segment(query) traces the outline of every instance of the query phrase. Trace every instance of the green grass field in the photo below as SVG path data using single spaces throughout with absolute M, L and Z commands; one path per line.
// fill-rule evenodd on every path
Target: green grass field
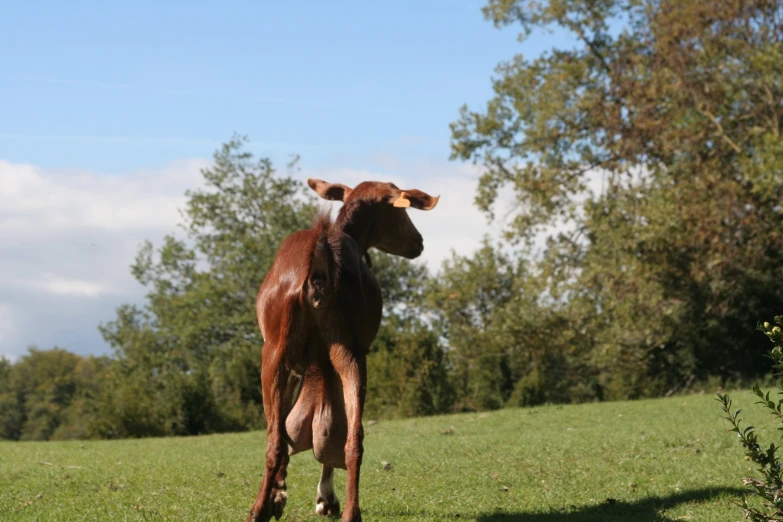
M 364 520 L 456 520 L 536 522 L 630 521 L 640 522 L 690 520 L 699 522 L 741 520 L 742 513 L 730 500 L 740 494 L 741 477 L 755 474 L 751 463 L 743 458 L 743 450 L 720 416 L 720 406 L 709 394 L 654 400 L 534 408 L 383 422 L 367 426 L 360 494 Z M 153 520 L 242 521 L 255 496 L 262 471 L 265 432 L 145 440 L 0 443 L 0 521 Z M 309 452 L 293 457 L 289 469 L 289 499 L 284 520 L 319 520 L 313 510 L 319 467 Z M 772 421 L 757 405 L 748 391 L 733 393 L 735 407 L 745 407 L 743 416 L 759 428 L 761 440 L 767 444 L 777 439 Z M 338 470 L 336 483 L 339 499 L 344 500 L 344 472 Z M 381 461 L 388 461 L 393 468 L 384 471 Z

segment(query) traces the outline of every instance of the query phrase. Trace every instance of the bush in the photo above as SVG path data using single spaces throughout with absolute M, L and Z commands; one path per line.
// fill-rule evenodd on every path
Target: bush
M 777 453 L 780 448 L 773 443 L 764 451 L 752 426 L 741 428 L 739 415 L 742 410 L 731 411 L 732 404 L 728 394 L 718 394 L 717 400 L 721 403 L 727 419 L 732 425 L 731 431 L 736 433 L 745 449 L 746 456 L 757 465 L 762 478 L 743 478 L 743 484 L 749 491 L 738 504 L 744 509 L 746 519 L 755 522 L 774 522 L 783 520 L 783 464 L 780 460 Z M 759 325 L 758 329 L 768 336 L 774 347 L 767 353 L 773 362 L 779 395 L 783 397 L 783 316 L 776 316 L 774 326 L 767 322 Z M 753 390 L 760 400 L 756 403 L 766 407 L 783 425 L 783 398 L 776 401 L 770 399 L 770 392 L 764 393 L 756 383 Z M 756 500 L 749 502 L 749 497 Z

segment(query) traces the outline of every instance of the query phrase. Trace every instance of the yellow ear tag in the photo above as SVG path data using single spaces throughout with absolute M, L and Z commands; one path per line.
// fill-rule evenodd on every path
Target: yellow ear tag
M 402 192 L 398 199 L 394 201 L 393 206 L 399 208 L 406 208 L 410 207 L 410 202 L 407 198 L 407 194 L 404 192 Z

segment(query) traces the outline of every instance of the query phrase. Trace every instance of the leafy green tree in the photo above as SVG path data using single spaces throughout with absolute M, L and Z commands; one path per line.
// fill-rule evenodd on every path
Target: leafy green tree
M 44 440 L 70 438 L 88 438 L 92 436 L 96 409 L 96 394 L 103 384 L 102 379 L 108 360 L 104 357 L 83 357 L 56 347 L 49 350 L 29 349 L 27 354 L 14 364 L 4 361 L 0 365 L 0 438 L 15 440 Z
M 493 84 L 495 95 L 481 112 L 463 108 L 460 119 L 452 124 L 453 157 L 483 164 L 476 204 L 493 217 L 500 190 L 512 190 L 518 205 L 504 237 L 527 253 L 543 235 L 548 241 L 532 272 L 543 284 L 541 290 L 568 325 L 578 325 L 579 336 L 591 343 L 589 365 L 597 371 L 600 395 L 610 399 L 670 393 L 713 374 L 725 378 L 764 372 L 763 353 L 743 326 L 760 316 L 768 316 L 783 307 L 783 226 L 783 158 L 781 104 L 783 97 L 781 2 L 766 0 L 708 2 L 663 0 L 551 0 L 532 3 L 521 0 L 489 0 L 483 14 L 498 26 L 517 25 L 523 39 L 550 27 L 571 33 L 579 44 L 550 50 L 534 60 L 518 56 L 499 66 Z
M 58 427 L 68 406 L 77 389 L 75 369 L 80 357 L 62 349 L 42 350 L 31 348 L 28 354 L 13 368 L 11 388 L 15 389 L 23 422 L 19 434 L 20 440 L 48 440 Z
M 13 366 L 8 359 L 2 358 L 0 361 L 0 439 L 14 440 L 18 440 L 21 435 L 21 431 L 24 420 L 24 414 L 23 410 L 20 406 L 20 398 L 15 386 L 15 381 L 12 381 L 13 370 Z
M 117 361 L 112 369 L 117 387 L 104 396 L 106 424 L 101 428 L 105 436 L 132 436 L 170 434 L 190 434 L 261 427 L 263 420 L 258 374 L 261 342 L 255 315 L 255 295 L 284 236 L 310 225 L 314 209 L 300 182 L 289 175 L 279 176 L 268 159 L 256 160 L 244 147 L 247 140 L 236 137 L 214 154 L 214 165 L 202 171 L 204 188 L 188 191 L 182 225 L 187 237 L 167 236 L 157 249 L 149 241 L 141 248 L 131 270 L 136 279 L 149 289 L 145 306 L 123 305 L 112 322 L 101 326 L 103 337 L 113 346 Z
M 460 391 L 456 405 L 459 410 L 495 409 L 505 406 L 524 406 L 550 402 L 584 401 L 599 398 L 596 381 L 587 361 L 592 342 L 580 333 L 580 324 L 567 322 L 562 307 L 556 306 L 543 296 L 544 283 L 530 271 L 531 263 L 486 241 L 472 256 L 451 256 L 430 288 L 429 303 L 436 316 L 435 327 L 443 336 L 448 347 L 448 354 L 454 365 L 454 378 Z
M 426 265 L 378 252 L 372 252 L 373 270 L 377 277 L 382 290 L 384 305 L 384 317 L 368 358 L 368 388 L 366 410 L 368 416 L 393 417 L 408 417 L 448 412 L 452 409 L 455 396 L 448 358 L 437 334 L 431 326 L 432 315 L 426 305 L 426 294 L 430 279 Z
M 434 283 L 429 297 L 432 309 L 437 311 L 437 327 L 450 347 L 450 354 L 455 366 L 455 378 L 462 392 L 456 408 L 471 410 L 494 409 L 501 407 L 509 397 L 514 384 L 510 368 L 514 343 L 507 343 L 502 331 L 498 331 L 496 321 L 500 310 L 519 295 L 515 287 L 516 271 L 510 260 L 485 243 L 482 249 L 469 258 L 454 257 L 444 263 L 439 280 Z
M 98 438 L 100 434 L 97 428 L 100 420 L 100 406 L 99 399 L 107 386 L 107 378 L 111 360 L 106 356 L 93 356 L 83 357 L 79 356 L 73 368 L 73 379 L 76 385 L 67 407 L 60 415 L 58 425 L 50 436 L 50 440 L 85 439 Z

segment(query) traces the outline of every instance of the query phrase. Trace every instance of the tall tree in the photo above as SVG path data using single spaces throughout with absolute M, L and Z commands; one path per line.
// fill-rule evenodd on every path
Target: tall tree
M 460 410 L 494 409 L 505 406 L 523 406 L 551 402 L 585 401 L 599 398 L 594 375 L 586 361 L 592 345 L 586 337 L 580 334 L 581 322 L 569 320 L 564 310 L 541 297 L 545 283 L 531 271 L 532 263 L 523 258 L 515 257 L 485 240 L 481 248 L 469 257 L 454 256 L 444 264 L 438 278 L 433 281 L 428 295 L 429 305 L 433 311 L 435 328 L 444 338 L 449 348 L 448 355 L 453 365 L 453 378 L 457 384 L 456 408 Z
M 483 14 L 498 26 L 517 25 L 523 38 L 552 27 L 572 33 L 579 45 L 553 49 L 530 61 L 519 55 L 499 66 L 493 83 L 495 94 L 482 112 L 463 108 L 460 119 L 452 125 L 453 157 L 481 162 L 485 168 L 475 202 L 491 216 L 500 190 L 509 186 L 517 197 L 517 211 L 506 233 L 512 245 L 529 246 L 544 233 L 549 240 L 535 272 L 546 283 L 543 293 L 567 308 L 567 316 L 592 343 L 592 365 L 600 371 L 606 397 L 623 397 L 665 393 L 712 374 L 727 377 L 764 371 L 763 354 L 752 327 L 758 317 L 772 316 L 783 308 L 783 286 L 779 277 L 783 259 L 783 108 L 783 4 L 778 0 L 730 0 L 719 2 L 660 0 L 490 0 Z
M 258 375 L 261 340 L 254 312 L 256 293 L 284 236 L 310 225 L 314 209 L 301 183 L 289 175 L 279 176 L 268 159 L 257 160 L 245 149 L 246 139 L 234 138 L 215 153 L 213 166 L 202 170 L 204 187 L 188 191 L 181 227 L 187 232 L 184 239 L 170 234 L 157 249 L 148 241 L 140 250 L 131 271 L 138 281 L 149 289 L 145 306 L 122 305 L 115 320 L 101 327 L 104 338 L 114 347 L 117 359 L 114 371 L 122 376 L 116 388 L 105 396 L 104 435 L 113 436 L 156 434 L 188 434 L 259 427 L 263 420 Z
M 366 408 L 368 416 L 403 417 L 443 413 L 451 410 L 455 398 L 450 363 L 436 332 L 431 326 L 433 318 L 425 299 L 430 281 L 426 265 L 376 251 L 372 254 L 373 270 L 377 277 L 382 290 L 384 306 L 383 320 L 368 357 L 368 388 Z

